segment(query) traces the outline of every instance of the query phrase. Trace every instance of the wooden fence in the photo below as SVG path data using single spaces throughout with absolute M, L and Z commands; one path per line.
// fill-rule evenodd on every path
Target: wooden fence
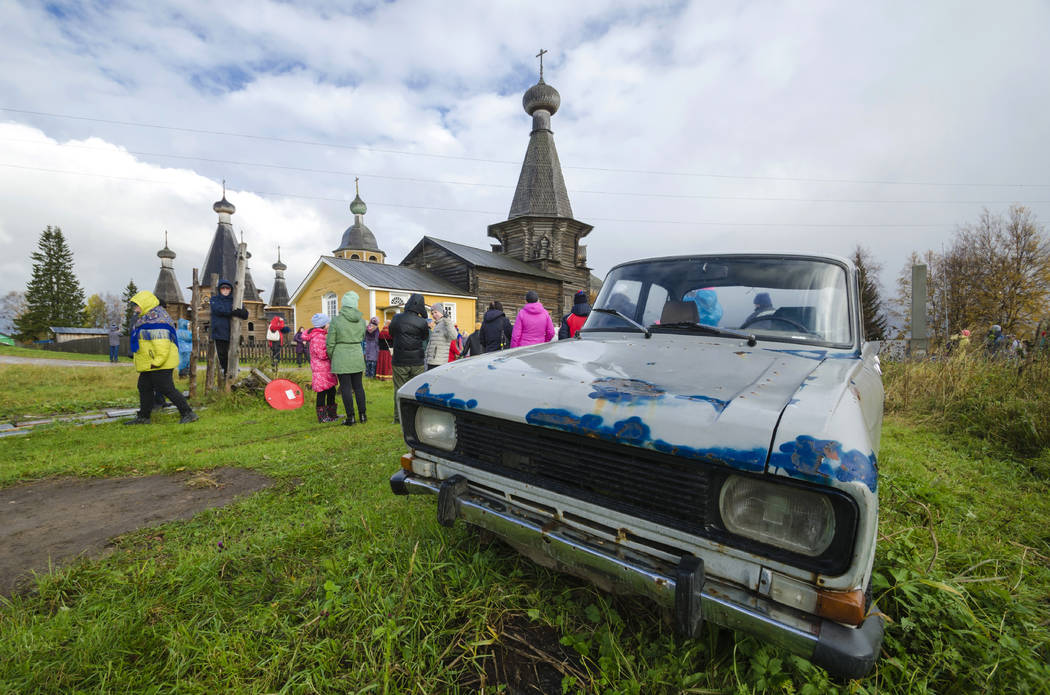
M 49 351 L 108 355 L 109 351 L 108 337 L 94 337 L 68 341 L 61 343 L 42 343 L 35 346 Z M 269 347 L 264 343 L 242 344 L 238 354 L 239 361 L 246 364 L 263 359 L 269 360 L 271 352 Z M 279 361 L 283 364 L 295 364 L 297 360 L 295 353 L 295 346 L 294 341 L 281 347 Z M 201 362 L 206 360 L 209 341 L 205 338 L 200 341 L 195 352 L 196 358 Z M 123 357 L 130 356 L 130 338 L 122 335 L 119 354 Z M 305 366 L 309 361 L 308 355 L 304 354 L 302 359 Z

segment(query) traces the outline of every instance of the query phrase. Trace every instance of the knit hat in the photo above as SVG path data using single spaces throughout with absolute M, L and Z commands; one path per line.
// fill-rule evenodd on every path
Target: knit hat
M 312 326 L 316 328 L 320 328 L 324 327 L 329 324 L 330 320 L 329 316 L 323 313 L 317 313 L 312 316 L 311 321 Z
M 588 302 L 588 296 L 586 292 L 581 290 L 576 292 L 574 296 L 574 304 L 582 304 Z
M 529 290 L 525 296 L 525 301 L 528 303 L 533 303 L 539 301 L 538 294 L 533 290 Z
M 444 313 L 444 308 L 442 303 L 436 301 L 431 307 L 431 312 L 437 312 Z
M 756 307 L 763 308 L 768 307 L 772 308 L 772 301 L 769 293 L 761 292 L 756 294 L 753 302 Z
M 378 318 L 373 316 L 368 323 L 379 326 L 379 322 Z

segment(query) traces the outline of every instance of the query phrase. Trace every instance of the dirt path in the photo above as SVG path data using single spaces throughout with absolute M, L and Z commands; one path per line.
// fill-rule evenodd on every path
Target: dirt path
M 210 471 L 131 478 L 92 479 L 74 478 L 51 479 L 0 489 L 0 594 L 9 595 L 33 572 L 47 572 L 50 564 L 67 564 L 81 556 L 94 556 L 104 552 L 113 537 L 144 527 L 191 517 L 202 510 L 228 504 L 237 496 L 254 493 L 274 484 L 268 477 L 250 470 L 228 467 Z
M 50 366 L 75 366 L 104 367 L 130 367 L 134 364 L 129 361 L 124 361 L 116 363 L 97 361 L 76 360 L 64 359 L 36 358 L 5 355 L 0 355 L 0 364 L 30 364 Z

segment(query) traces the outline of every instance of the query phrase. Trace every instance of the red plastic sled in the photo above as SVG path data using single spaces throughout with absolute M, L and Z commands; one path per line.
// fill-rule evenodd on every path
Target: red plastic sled
M 269 383 L 265 389 L 265 400 L 274 408 L 280 410 L 290 410 L 300 408 L 304 402 L 303 390 L 292 381 L 284 379 L 278 379 Z

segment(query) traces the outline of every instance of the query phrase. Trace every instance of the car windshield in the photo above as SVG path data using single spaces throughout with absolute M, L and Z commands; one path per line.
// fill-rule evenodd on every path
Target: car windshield
M 831 261 L 787 256 L 725 256 L 663 259 L 627 264 L 610 272 L 595 303 L 595 307 L 614 310 L 656 332 L 701 333 L 689 327 L 698 324 L 753 333 L 759 340 L 795 342 L 838 347 L 849 347 L 853 340 L 845 267 Z M 619 330 L 637 330 L 613 312 L 593 312 L 584 326 L 584 331 Z

